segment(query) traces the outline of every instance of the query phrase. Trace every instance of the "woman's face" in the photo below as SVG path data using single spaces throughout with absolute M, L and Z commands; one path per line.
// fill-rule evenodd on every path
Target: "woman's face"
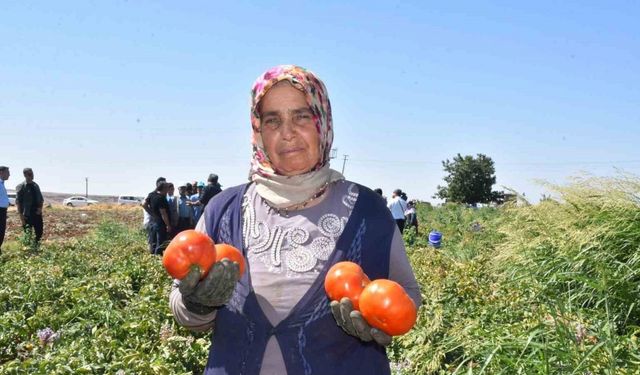
M 281 175 L 290 176 L 302 174 L 312 169 L 320 161 L 319 136 L 315 123 L 315 118 L 308 105 L 304 94 L 286 82 L 282 82 L 275 85 L 265 94 L 260 103 L 260 130 L 264 148 L 275 171 Z

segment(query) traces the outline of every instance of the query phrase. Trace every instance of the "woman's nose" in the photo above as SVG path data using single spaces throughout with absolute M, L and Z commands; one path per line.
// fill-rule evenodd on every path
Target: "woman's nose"
M 291 117 L 287 117 L 283 122 L 281 126 L 280 131 L 282 138 L 287 139 L 289 139 L 295 136 L 295 125 Z

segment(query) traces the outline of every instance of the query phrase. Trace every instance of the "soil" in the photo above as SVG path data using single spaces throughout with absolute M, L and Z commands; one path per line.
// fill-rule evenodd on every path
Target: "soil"
M 143 212 L 141 207 L 129 206 L 120 206 L 113 204 L 100 204 L 88 207 L 77 208 L 69 207 L 65 207 L 60 204 L 45 204 L 43 211 L 44 230 L 43 237 L 43 241 L 52 240 L 63 240 L 82 236 L 94 228 L 102 221 L 106 219 L 111 219 L 124 224 L 133 228 L 138 227 L 142 228 Z M 7 215 L 7 228 L 5 240 L 16 240 L 21 235 L 22 231 L 18 214 L 15 207 L 9 207 Z

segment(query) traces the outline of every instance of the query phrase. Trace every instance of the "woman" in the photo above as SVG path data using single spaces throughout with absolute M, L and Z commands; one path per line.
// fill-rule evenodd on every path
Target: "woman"
M 381 197 L 365 187 L 345 180 L 341 174 L 329 168 L 329 154 L 333 139 L 331 109 L 325 86 L 313 73 L 297 66 L 285 65 L 270 69 L 258 78 L 253 87 L 251 113 L 253 157 L 249 184 L 224 190 L 210 201 L 196 229 L 209 233 L 216 243 L 230 243 L 243 251 L 249 265 L 237 284 L 238 266 L 225 259 L 215 264 L 205 279 L 198 281 L 199 273 L 195 270 L 173 288 L 169 301 L 177 322 L 193 330 L 207 330 L 213 327 L 213 340 L 205 374 L 390 374 L 389 366 L 384 347 L 392 341 L 389 336 L 369 326 L 346 298 L 341 301 L 329 301 L 323 287 L 326 272 L 336 262 L 348 260 L 359 263 L 370 278 L 390 278 L 402 284 L 419 307 L 420 303 L 419 289 L 407 258 L 401 236 Z

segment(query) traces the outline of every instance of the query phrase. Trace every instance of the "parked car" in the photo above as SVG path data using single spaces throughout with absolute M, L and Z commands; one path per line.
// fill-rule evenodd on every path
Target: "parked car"
M 73 197 L 66 198 L 63 202 L 64 205 L 72 207 L 87 206 L 99 203 L 98 201 L 89 199 L 85 197 L 81 196 L 71 196 Z
M 121 205 L 139 205 L 142 203 L 142 199 L 138 197 L 132 196 L 126 196 L 122 195 L 118 197 L 118 204 Z
M 8 193 L 9 203 L 10 206 L 15 206 L 16 194 L 17 193 Z

